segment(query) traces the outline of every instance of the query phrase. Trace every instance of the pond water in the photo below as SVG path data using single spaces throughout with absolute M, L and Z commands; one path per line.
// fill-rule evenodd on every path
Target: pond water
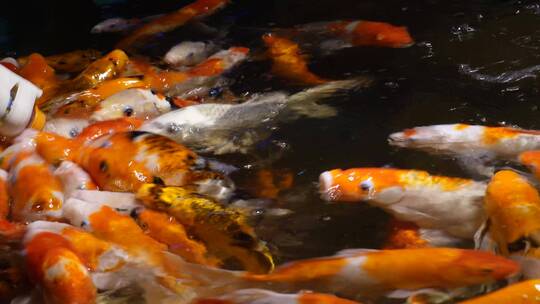
M 402 49 L 387 49 L 367 47 L 350 48 L 328 54 L 310 53 L 310 69 L 317 74 L 330 79 L 342 79 L 358 76 L 369 76 L 375 81 L 372 87 L 327 101 L 340 111 L 336 117 L 325 119 L 301 119 L 278 126 L 269 139 L 259 144 L 256 151 L 249 155 L 227 155 L 216 158 L 241 168 L 232 177 L 237 182 L 240 192 L 252 194 L 258 191 L 257 175 L 262 169 L 293 174 L 293 187 L 283 191 L 271 202 L 270 207 L 290 209 L 293 213 L 283 216 L 260 215 L 255 217 L 259 236 L 270 244 L 279 263 L 297 259 L 331 254 L 344 248 L 379 248 L 384 239 L 389 216 L 379 210 L 362 204 L 340 205 L 324 202 L 319 197 L 316 183 L 321 172 L 330 169 L 363 166 L 387 166 L 426 170 L 435 174 L 470 177 L 454 160 L 417 151 L 399 150 L 388 146 L 386 139 L 391 132 L 415 126 L 457 122 L 493 125 L 515 125 L 523 128 L 540 129 L 540 94 L 539 90 L 540 60 L 540 1 L 457 0 L 453 1 L 431 0 L 409 1 L 388 0 L 248 1 L 235 0 L 228 8 L 208 20 L 209 25 L 227 31 L 227 43 L 251 47 L 257 55 L 263 51 L 260 35 L 272 27 L 284 28 L 303 23 L 344 19 L 360 19 L 380 21 L 407 26 L 416 43 L 413 47 Z M 174 9 L 186 1 L 142 1 L 81 1 L 75 8 L 72 1 L 51 5 L 41 1 L 33 1 L 38 10 L 30 11 L 23 8 L 29 4 L 14 4 L 13 12 L 2 12 L 0 45 L 4 54 L 26 54 L 33 51 L 49 54 L 91 47 L 109 50 L 118 37 L 113 35 L 93 36 L 88 31 L 99 20 L 119 15 L 132 17 L 162 13 Z M 262 58 L 242 65 L 230 75 L 236 79 L 233 89 L 237 94 L 247 91 L 294 90 L 300 89 L 268 75 L 270 63 Z M 165 53 L 172 42 L 193 37 L 185 30 L 166 35 L 158 45 L 149 46 L 149 54 L 156 56 Z

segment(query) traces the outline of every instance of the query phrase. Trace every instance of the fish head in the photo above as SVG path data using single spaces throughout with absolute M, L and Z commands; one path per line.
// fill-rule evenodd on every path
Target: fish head
M 455 142 L 470 141 L 471 139 L 478 140 L 479 130 L 478 126 L 473 126 L 462 124 L 445 124 L 439 125 L 417 127 L 390 134 L 388 140 L 391 145 L 403 147 L 427 147 L 438 148 L 434 145 L 440 145 L 451 142 Z
M 330 201 L 343 201 L 347 202 L 364 201 L 376 201 L 385 204 L 391 204 L 401 200 L 404 194 L 404 189 L 400 182 L 399 175 L 401 174 L 400 170 L 384 168 L 357 168 L 353 169 L 343 170 L 338 169 L 325 172 L 320 175 L 320 190 L 324 199 Z
M 471 284 L 477 284 L 480 282 L 491 282 L 501 280 L 509 277 L 518 273 L 520 270 L 519 264 L 512 260 L 485 251 L 473 250 L 464 250 L 456 257 L 452 267 L 444 270 L 444 276 L 448 279 L 457 282 L 468 282 Z

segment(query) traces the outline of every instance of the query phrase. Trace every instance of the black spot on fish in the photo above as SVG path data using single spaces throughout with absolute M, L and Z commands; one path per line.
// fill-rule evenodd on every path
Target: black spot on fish
M 126 117 L 130 117 L 132 116 L 134 112 L 133 108 L 129 107 L 126 107 L 123 112 Z
M 249 247 L 253 246 L 255 242 L 254 238 L 250 235 L 244 232 L 240 231 L 238 231 L 232 235 L 233 241 L 234 239 L 234 244 L 237 245 L 244 247 Z
M 108 165 L 106 161 L 102 160 L 99 165 L 99 168 L 101 172 L 107 172 L 108 170 Z
M 165 184 L 163 180 L 159 177 L 157 176 L 153 176 L 153 180 L 152 183 L 163 186 L 165 186 Z
M 527 246 L 528 241 L 524 238 L 521 238 L 517 240 L 516 241 L 509 244 L 508 243 L 508 248 L 509 252 L 518 252 L 524 250 Z

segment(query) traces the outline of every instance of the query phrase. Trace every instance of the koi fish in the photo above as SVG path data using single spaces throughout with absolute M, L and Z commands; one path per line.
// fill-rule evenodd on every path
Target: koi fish
M 299 32 L 307 32 L 329 36 L 333 39 L 332 44 L 332 49 L 337 49 L 355 46 L 372 46 L 379 47 L 402 48 L 411 46 L 414 42 L 406 27 L 400 26 L 395 26 L 388 23 L 360 20 L 354 21 L 341 21 L 314 23 L 299 26 L 294 29 Z M 327 47 L 331 43 L 326 43 Z
M 148 63 L 140 60 L 132 60 L 131 64 L 133 65 L 131 73 L 144 75 L 143 79 L 148 85 L 152 89 L 158 92 L 166 93 L 167 95 L 182 98 L 187 98 L 193 95 L 194 91 L 204 90 L 205 87 L 213 87 L 218 81 L 220 75 L 229 70 L 246 59 L 249 49 L 241 47 L 232 47 L 226 50 L 223 50 L 211 56 L 204 61 L 186 71 L 177 71 L 159 70 Z M 194 92 L 197 94 L 202 94 L 199 92 Z
M 184 41 L 174 46 L 166 53 L 164 57 L 164 61 L 170 65 L 177 67 L 184 66 L 191 66 L 199 63 L 203 61 L 208 57 L 210 53 L 214 48 L 213 44 L 209 43 L 188 41 Z
M 12 215 L 15 220 L 23 222 L 47 218 L 57 219 L 61 217 L 62 212 L 61 208 L 64 200 L 61 182 L 53 174 L 49 164 L 44 161 L 40 156 L 32 152 L 24 151 L 17 154 L 12 160 L 8 177 L 8 185 L 9 193 L 13 200 L 12 210 Z
M 216 298 L 200 299 L 196 300 L 191 304 L 272 304 L 305 304 L 309 303 L 314 304 L 354 304 L 358 302 L 340 298 L 333 295 L 308 292 L 302 292 L 295 294 L 283 294 L 261 289 L 243 289 L 226 294 Z
M 417 127 L 400 132 L 394 133 L 389 136 L 389 143 L 394 146 L 424 150 L 437 153 L 458 155 L 479 154 L 484 155 L 488 157 L 492 156 L 499 157 L 515 161 L 520 153 L 531 150 L 540 149 L 540 131 L 505 127 L 490 127 L 477 125 L 455 124 L 448 124 L 446 125 L 437 125 L 421 127 Z
M 30 276 L 32 280 L 43 287 L 46 302 L 55 303 L 95 303 L 97 291 L 86 268 L 77 255 L 73 252 L 71 244 L 64 238 L 56 234 L 44 232 L 36 235 L 26 242 L 25 247 L 26 259 Z
M 305 59 L 296 43 L 292 41 L 274 34 L 265 34 L 262 38 L 268 49 L 268 54 L 272 61 L 272 73 L 273 73 L 285 79 L 301 85 L 318 85 L 328 82 L 328 81 L 316 75 L 309 70 Z
M 62 72 L 73 73 L 77 73 L 82 71 L 95 60 L 102 56 L 99 51 L 91 49 L 86 50 L 77 50 L 61 54 L 53 55 L 44 57 L 45 61 L 49 66 L 55 70 Z M 18 63 L 23 66 L 28 63 L 29 57 L 21 57 L 17 59 Z
M 418 249 L 372 250 L 346 250 L 334 256 L 297 261 L 282 265 L 269 274 L 244 274 L 245 279 L 249 281 L 264 282 L 269 289 L 281 291 L 307 289 L 319 292 L 335 293 L 350 298 L 379 295 L 394 290 L 415 290 L 429 288 L 437 288 L 448 289 L 488 283 L 504 279 L 519 272 L 519 267 L 516 262 L 487 252 L 463 249 L 445 248 L 420 248 Z M 452 270 L 442 272 L 441 269 Z
M 399 220 L 413 222 L 421 228 L 441 230 L 455 237 L 468 239 L 472 239 L 476 231 L 484 220 L 483 199 L 486 187 L 485 183 L 465 179 L 430 175 L 424 171 L 383 168 L 356 168 L 354 169 L 342 170 L 338 169 L 324 172 L 320 176 L 320 187 L 322 198 L 328 201 L 351 202 L 366 201 L 391 213 Z
M 164 96 L 158 94 L 154 94 L 152 91 L 144 89 L 128 89 L 117 93 L 107 98 L 101 102 L 96 110 L 90 115 L 90 121 L 101 121 L 115 119 L 125 117 L 134 117 L 146 120 L 154 118 L 170 111 L 171 106 Z
M 515 172 L 508 170 L 503 170 L 496 173 L 492 178 L 487 188 L 485 199 L 485 208 L 489 221 L 489 229 L 490 235 L 497 244 L 499 251 L 504 255 L 509 256 L 509 248 L 517 248 L 515 243 L 530 242 L 535 244 L 540 241 L 540 196 L 537 191 L 526 179 Z
M 235 152 L 246 152 L 252 145 L 260 140 L 263 134 L 254 132 L 255 129 L 262 129 L 278 119 L 285 120 L 291 120 L 300 115 L 316 118 L 330 117 L 336 115 L 336 110 L 328 105 L 317 104 L 316 102 L 337 95 L 345 90 L 357 88 L 367 85 L 369 82 L 363 79 L 348 80 L 331 82 L 290 95 L 278 92 L 255 96 L 243 103 L 238 105 L 222 104 L 200 104 L 172 111 L 144 123 L 140 130 L 162 135 L 201 151 L 210 152 L 221 154 Z
M 42 131 L 55 134 L 68 138 L 74 138 L 78 136 L 82 131 L 85 128 L 90 125 L 88 119 L 80 118 L 54 118 L 46 121 Z
M 18 74 L 40 88 L 43 92 L 39 99 L 35 102 L 39 106 L 54 96 L 58 91 L 60 87 L 60 81 L 57 77 L 54 69 L 50 66 L 48 64 L 45 58 L 41 54 L 34 53 L 29 56 L 24 65 L 18 70 Z
M 128 77 L 104 81 L 92 88 L 80 92 L 76 92 L 66 97 L 62 97 L 62 100 L 55 100 L 54 104 L 48 108 L 48 116 L 57 118 L 61 117 L 72 118 L 87 118 L 99 107 L 101 102 L 107 98 L 125 90 L 133 88 L 141 88 L 146 87 L 146 84 L 140 79 Z
M 485 295 L 458 303 L 463 304 L 501 304 L 514 303 L 529 304 L 537 303 L 540 292 L 538 288 L 540 285 L 540 280 L 526 280 L 528 281 L 519 282 Z
M 41 110 L 48 113 L 51 109 L 55 109 L 56 103 L 70 96 L 73 92 L 77 92 L 93 88 L 103 81 L 112 79 L 120 74 L 125 68 L 128 61 L 127 55 L 122 50 L 114 50 L 89 65 L 78 75 L 72 79 L 64 81 L 54 94 L 47 99 L 42 99 L 38 104 Z
M 191 229 L 195 235 L 204 241 L 213 254 L 223 260 L 235 260 L 248 270 L 257 273 L 265 273 L 272 269 L 274 264 L 268 249 L 256 236 L 253 228 L 248 225 L 246 216 L 238 210 L 231 208 L 226 208 L 208 198 L 194 193 L 184 188 L 176 187 L 165 187 L 153 184 L 144 184 L 137 193 L 137 198 L 142 201 L 145 206 L 166 212 L 174 217 L 181 223 Z
M 25 226 L 22 224 L 8 220 L 8 216 L 10 212 L 10 199 L 8 191 L 9 191 L 7 182 L 8 174 L 6 171 L 0 169 L 0 235 L 2 239 L 8 241 L 17 240 L 21 238 L 25 230 Z
M 117 47 L 121 49 L 128 49 L 135 43 L 157 33 L 169 32 L 193 20 L 207 16 L 212 14 L 226 5 L 228 1 L 226 0 L 198 0 L 176 11 L 159 17 L 151 21 L 137 29 L 117 43 Z
M 136 18 L 129 19 L 116 17 L 117 18 L 112 18 L 104 20 L 95 25 L 91 30 L 91 34 L 108 33 L 123 32 L 134 29 L 144 21 L 142 19 Z

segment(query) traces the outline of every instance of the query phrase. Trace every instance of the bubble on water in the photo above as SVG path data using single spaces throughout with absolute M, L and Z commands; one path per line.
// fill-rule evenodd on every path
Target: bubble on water
M 329 216 L 323 216 L 322 215 L 321 220 L 326 221 L 330 221 L 332 218 Z
M 467 24 L 463 24 L 461 25 L 455 26 L 451 28 L 451 34 L 453 34 L 459 42 L 470 39 L 473 37 L 473 33 L 477 30 L 471 26 Z

